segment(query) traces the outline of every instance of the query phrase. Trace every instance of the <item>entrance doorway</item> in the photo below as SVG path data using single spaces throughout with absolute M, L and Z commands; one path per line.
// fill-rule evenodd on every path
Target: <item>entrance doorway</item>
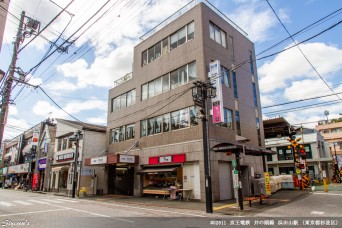
M 134 167 L 130 166 L 121 166 L 111 165 L 109 166 L 108 187 L 108 193 L 111 194 L 117 194 L 124 195 L 133 196 L 134 184 Z

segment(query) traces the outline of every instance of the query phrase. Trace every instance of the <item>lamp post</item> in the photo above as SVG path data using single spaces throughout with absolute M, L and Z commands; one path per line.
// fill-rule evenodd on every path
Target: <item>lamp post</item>
M 74 162 L 73 179 L 72 194 L 72 198 L 75 198 L 76 189 L 77 181 L 77 177 L 76 179 L 77 173 L 78 162 L 79 146 L 79 142 L 81 134 L 81 131 L 77 131 L 75 135 L 74 136 L 69 138 L 70 141 L 74 141 L 75 143 L 76 148 L 75 149 Z
M 208 139 L 208 128 L 207 121 L 208 121 L 206 113 L 207 111 L 207 104 L 206 102 L 207 98 L 212 98 L 216 97 L 216 88 L 212 86 L 213 85 L 209 82 L 196 81 L 198 82 L 194 82 L 195 87 L 192 88 L 192 93 L 193 99 L 196 105 L 202 108 L 201 112 L 203 116 L 202 119 L 203 142 L 204 160 L 205 182 L 206 207 L 206 213 L 213 213 L 212 193 L 211 184 L 210 160 L 209 146 Z

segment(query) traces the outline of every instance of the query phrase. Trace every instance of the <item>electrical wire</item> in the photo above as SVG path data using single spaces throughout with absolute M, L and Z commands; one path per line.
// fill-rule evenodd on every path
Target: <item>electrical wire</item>
M 297 47 L 304 57 L 309 64 L 319 77 L 324 83 L 339 99 L 342 103 L 342 98 L 335 93 L 335 92 L 323 78 L 319 73 L 316 68 L 315 68 L 311 62 L 301 49 L 299 45 L 296 45 Z M 269 2 L 268 0 L 266 0 L 266 1 L 270 7 L 280 23 L 281 23 L 282 26 L 291 38 L 294 43 L 297 44 L 293 37 L 282 22 L 281 20 L 275 11 L 272 6 Z M 338 24 L 342 22 L 341 20 Z

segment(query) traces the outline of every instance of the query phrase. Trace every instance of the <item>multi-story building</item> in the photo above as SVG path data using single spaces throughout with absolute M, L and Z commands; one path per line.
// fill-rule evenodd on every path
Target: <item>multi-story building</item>
M 323 136 L 326 142 L 330 143 L 330 151 L 333 157 L 336 155 L 338 163 L 339 168 L 341 168 L 342 166 L 342 118 L 338 118 L 340 119 L 333 119 L 329 121 L 320 121 L 316 127 L 316 130 L 320 132 Z
M 210 115 L 206 116 L 209 121 L 209 148 L 221 143 L 232 145 L 238 144 L 242 138 L 248 146 L 258 149 L 264 146 L 264 142 L 257 75 L 254 60 L 254 45 L 238 27 L 208 3 L 201 3 L 194 5 L 194 1 L 155 28 L 141 38 L 143 41 L 134 47 L 133 72 L 116 82 L 114 88 L 109 91 L 108 118 L 108 153 L 99 158 L 92 158 L 93 163 L 97 165 L 101 163 L 104 167 L 108 185 L 104 188 L 104 193 L 116 193 L 139 196 L 150 193 L 155 194 L 159 190 L 174 185 L 184 189 L 190 189 L 192 198 L 205 201 L 205 180 L 203 138 L 200 108 L 194 105 L 191 90 L 194 86 L 193 81 L 208 81 L 209 64 L 216 60 L 220 61 L 221 74 L 219 78 L 222 88 L 224 121 L 220 124 L 214 124 Z M 234 155 L 229 156 L 225 153 L 216 153 L 210 150 L 210 159 L 213 199 L 217 200 L 233 198 L 232 171 L 232 162 Z M 244 195 L 249 194 L 249 178 L 252 174 L 264 172 L 261 156 L 246 155 L 241 161 L 243 188 Z
M 268 170 L 271 175 L 295 174 L 293 153 L 292 149 L 288 147 L 290 143 L 288 140 L 290 134 L 296 133 L 296 128 L 290 125 L 282 116 L 278 118 L 269 119 L 263 121 L 265 132 L 265 146 L 269 149 L 277 152 L 276 154 L 267 156 L 267 160 Z M 306 160 L 310 177 L 313 179 L 317 179 L 322 180 L 324 170 L 328 177 L 332 175 L 331 162 L 332 158 L 329 151 L 329 146 L 325 141 L 322 135 L 318 132 L 316 130 L 297 127 L 296 139 L 300 139 L 299 144 L 303 146 L 306 154 Z
M 96 189 L 103 189 L 103 181 L 104 172 L 102 167 L 88 167 L 85 158 L 90 157 L 94 157 L 100 154 L 105 150 L 106 144 L 106 127 L 98 125 L 83 123 L 83 122 L 60 119 L 57 119 L 54 142 L 55 147 L 52 162 L 50 162 L 51 170 L 49 177 L 49 190 L 70 195 L 72 194 L 74 181 L 76 182 L 75 191 L 78 192 L 84 187 L 86 194 L 91 195 L 96 194 Z M 76 157 L 76 150 L 75 140 L 74 136 L 76 132 L 78 135 L 78 144 L 77 148 L 78 154 Z M 77 157 L 77 165 L 74 163 Z M 74 171 L 75 167 L 77 167 L 75 173 Z

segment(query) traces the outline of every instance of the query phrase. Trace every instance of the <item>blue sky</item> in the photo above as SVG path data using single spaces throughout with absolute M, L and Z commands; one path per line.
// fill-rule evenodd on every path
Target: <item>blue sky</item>
M 108 102 L 108 91 L 113 87 L 114 81 L 132 70 L 133 48 L 139 41 L 139 37 L 149 29 L 158 24 L 178 9 L 187 4 L 191 0 L 136 0 L 116 1 L 109 1 L 100 13 L 96 16 L 72 38 L 77 40 L 68 49 L 68 54 L 54 53 L 50 58 L 42 63 L 34 74 L 30 73 L 27 78 L 31 84 L 40 85 L 52 99 L 66 111 L 81 121 L 106 125 Z M 327 31 L 299 46 L 316 71 L 311 66 L 297 47 L 257 61 L 260 91 L 264 119 L 280 116 L 284 117 L 292 124 L 304 123 L 304 126 L 313 128 L 318 120 L 325 119 L 324 110 L 329 110 L 329 119 L 338 117 L 342 110 L 342 103 L 336 95 L 330 96 L 333 92 L 342 93 L 342 38 L 342 22 L 342 10 L 295 36 L 295 41 L 300 42 L 326 30 Z M 266 1 L 260 0 L 211 0 L 210 2 L 245 31 L 255 44 L 255 52 L 258 59 L 292 46 L 294 43 L 290 38 L 266 52 L 262 51 L 287 38 L 288 34 L 282 26 Z M 75 0 L 67 10 L 74 16 L 64 13 L 42 33 L 43 37 L 38 37 L 20 52 L 17 66 L 27 72 L 41 60 L 51 45 L 46 40 L 55 41 L 65 28 L 62 38 L 67 39 L 106 2 L 106 0 L 88 1 Z M 42 91 L 33 89 L 27 86 L 17 85 L 11 94 L 15 104 L 11 105 L 4 138 L 12 138 L 48 117 L 71 118 L 64 112 L 54 105 Z M 293 34 L 315 22 L 342 8 L 342 0 L 311 0 L 305 1 L 291 0 L 283 1 L 270 0 L 269 2 L 288 31 Z M 61 9 L 49 0 L 12 0 L 8 11 L 19 18 L 21 11 L 25 11 L 26 15 L 40 20 L 43 28 Z M 7 71 L 13 50 L 12 44 L 19 21 L 9 14 L 0 55 L 0 69 Z M 55 0 L 53 1 L 64 8 L 71 0 Z M 109 11 L 91 27 L 87 29 L 105 10 Z M 26 38 L 22 47 L 32 38 Z M 61 45 L 64 40 L 58 40 L 56 44 Z M 295 102 L 302 99 L 310 99 L 302 102 Z M 316 108 L 310 105 L 319 104 Z M 332 101 L 330 105 L 326 105 L 328 101 Z M 304 106 L 301 110 L 293 111 Z M 328 30 L 332 25 L 337 25 Z M 308 98 L 321 97 L 316 99 Z

